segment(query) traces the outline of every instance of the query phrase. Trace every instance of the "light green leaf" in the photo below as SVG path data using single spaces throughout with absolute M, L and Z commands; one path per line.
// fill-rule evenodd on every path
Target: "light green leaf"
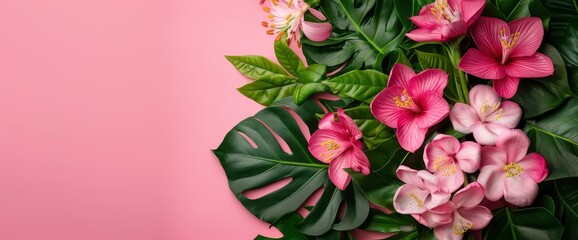
M 373 149 L 377 147 L 382 143 L 394 137 L 394 131 L 390 128 L 378 121 L 372 114 L 369 106 L 361 106 L 357 107 L 351 108 L 345 110 L 346 114 L 351 117 L 363 133 L 363 137 L 365 144 L 369 150 Z
M 299 72 L 305 70 L 304 64 L 300 58 L 293 51 L 287 44 L 285 41 L 275 41 L 274 46 L 275 53 L 276 57 L 279 62 L 285 69 L 289 73 L 294 76 L 298 76 Z
M 367 103 L 371 103 L 374 97 L 387 86 L 387 82 L 388 76 L 378 71 L 372 70 L 355 70 L 329 80 L 323 82 L 327 85 L 336 93 L 346 96 L 349 98 Z
M 262 78 L 262 79 L 249 83 L 238 89 L 239 92 L 246 96 L 263 105 L 268 106 L 276 101 L 286 97 L 291 96 L 294 92 L 298 85 L 295 79 L 271 78 Z
M 237 70 L 246 77 L 254 80 L 258 80 L 264 78 L 290 78 L 282 67 L 266 58 L 261 56 L 256 56 L 251 55 L 247 56 L 225 56 L 228 61 L 232 63 Z

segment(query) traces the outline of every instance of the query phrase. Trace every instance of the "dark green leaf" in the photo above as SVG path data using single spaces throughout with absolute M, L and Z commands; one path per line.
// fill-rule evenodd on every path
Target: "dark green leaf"
M 575 96 L 578 96 L 578 67 L 567 67 L 566 69 L 568 73 L 568 79 L 571 91 L 572 91 Z
M 569 88 L 566 70 L 562 58 L 556 49 L 550 45 L 547 44 L 540 50 L 545 54 L 553 61 L 555 71 L 553 75 L 544 78 L 530 79 L 522 79 L 518 87 L 516 94 L 512 99 L 522 107 L 524 115 L 524 118 L 532 118 L 540 115 L 559 106 L 571 93 Z
M 308 84 L 299 85 L 295 90 L 293 94 L 293 98 L 294 102 L 298 105 L 300 105 L 307 100 L 311 98 L 314 94 L 329 91 L 329 87 L 326 85 L 322 83 L 306 83 Z
M 578 239 L 578 228 L 575 227 L 578 226 L 578 178 L 569 178 L 571 179 L 558 180 L 554 183 L 556 194 L 556 215 L 561 222 L 566 226 L 563 239 Z
M 531 141 L 531 151 L 535 151 L 544 156 L 547 162 L 550 173 L 547 180 L 551 180 L 561 178 L 574 177 L 578 176 L 578 117 L 578 99 L 572 98 L 554 111 L 534 121 L 528 121 L 525 130 Z
M 361 106 L 353 108 L 347 109 L 346 108 L 345 113 L 353 119 L 362 132 L 364 141 L 369 150 L 376 148 L 380 144 L 394 137 L 394 133 L 392 129 L 386 126 L 377 120 L 372 114 L 369 106 Z
M 486 0 L 486 5 L 485 3 L 484 9 L 482 15 L 484 16 L 493 17 L 501 19 L 505 21 L 506 20 L 506 16 L 489 0 Z
M 298 76 L 299 72 L 303 71 L 305 68 L 303 63 L 301 60 L 293 51 L 287 44 L 285 41 L 275 41 L 274 48 L 276 57 L 279 62 L 285 69 L 289 73 L 294 76 Z
M 504 208 L 496 213 L 488 227 L 488 231 L 486 239 L 515 239 L 519 240 L 554 239 L 561 239 L 564 228 L 556 218 L 545 208 L 530 208 L 514 210 L 508 208 Z
M 556 207 L 554 201 L 551 196 L 545 195 L 539 195 L 535 200 L 532 206 L 544 208 L 554 215 Z
M 260 56 L 225 56 L 229 62 L 233 64 L 238 71 L 246 77 L 254 80 L 258 80 L 264 78 L 288 78 L 287 74 L 283 68 L 275 63 L 264 57 Z
M 556 43 L 559 37 L 562 37 L 572 19 L 578 16 L 578 7 L 577 0 L 542 0 L 544 7 L 550 12 L 551 18 L 549 27 L 550 31 L 549 37 L 551 43 Z M 562 52 L 563 52 L 563 49 L 558 49 Z
M 319 82 L 325 78 L 327 71 L 327 69 L 325 65 L 317 64 L 313 64 L 305 68 L 307 69 L 300 72 L 299 73 L 299 78 L 301 82 L 306 83 Z
M 551 41 L 559 50 L 564 59 L 566 66 L 574 67 L 578 67 L 578 17 L 574 17 L 570 22 L 564 33 L 561 37 L 557 37 L 555 41 Z
M 239 200 L 249 211 L 262 220 L 273 223 L 282 217 L 296 210 L 318 189 L 325 186 L 323 194 L 328 201 L 319 201 L 315 206 L 312 213 L 304 221 L 315 226 L 318 222 L 331 224 L 320 224 L 316 231 L 321 234 L 329 231 L 335 219 L 330 218 L 335 214 L 313 214 L 313 212 L 338 212 L 343 198 L 343 194 L 352 194 L 338 191 L 336 194 L 327 175 L 327 164 L 323 164 L 312 156 L 308 150 L 308 143 L 292 115 L 282 106 L 270 106 L 235 126 L 227 135 L 219 147 L 214 151 L 225 171 L 232 191 Z M 308 124 L 310 131 L 315 131 L 318 121 L 314 114 L 323 112 L 321 108 L 312 101 L 308 101 L 300 107 L 295 108 L 295 112 Z M 249 199 L 243 193 L 247 191 L 261 188 L 288 178 L 291 181 L 277 190 L 255 199 Z M 343 221 L 359 222 L 359 218 L 364 218 L 363 212 L 358 212 L 354 218 L 348 219 L 344 216 Z M 290 153 L 285 152 L 276 138 L 275 134 L 281 138 L 290 149 Z M 350 206 L 357 206 L 357 203 Z
M 459 98 L 458 91 L 461 91 L 459 83 L 457 83 L 457 80 L 454 76 L 455 68 L 453 67 L 451 62 L 448 58 L 436 53 L 423 52 L 415 49 L 415 52 L 422 69 L 435 68 L 441 69 L 445 71 L 449 75 L 448 80 L 448 84 L 444 91 L 444 95 L 454 102 L 457 102 Z
M 255 240 L 326 240 L 341 239 L 339 232 L 335 231 L 330 231 L 323 235 L 318 237 L 308 236 L 300 232 L 296 226 L 300 222 L 304 220 L 298 213 L 294 213 L 285 217 L 284 217 L 278 221 L 273 225 L 284 235 L 280 238 L 271 238 L 260 235 L 255 238 Z
M 414 232 L 418 229 L 416 227 L 417 223 L 410 215 L 404 215 L 396 213 L 386 214 L 381 211 L 374 209 L 372 209 L 369 215 L 365 224 L 361 228 L 365 230 L 378 232 L 385 233 L 393 233 Z
M 374 69 L 381 70 L 382 60 L 400 45 L 405 33 L 403 25 L 398 19 L 394 5 L 394 0 L 323 0 L 320 5 L 322 10 L 333 25 L 333 32 L 330 38 L 323 42 L 315 42 L 305 39 L 303 41 L 303 50 L 308 62 L 325 64 L 332 71 L 344 65 L 343 72 L 360 69 Z
M 298 85 L 295 79 L 271 78 L 265 77 L 258 80 L 245 85 L 237 90 L 248 97 L 263 105 L 267 106 L 278 100 L 292 95 L 294 92 Z
M 387 86 L 387 82 L 388 76 L 378 71 L 372 70 L 355 70 L 329 80 L 324 81 L 334 92 L 352 99 L 367 103 L 371 103 L 374 97 Z

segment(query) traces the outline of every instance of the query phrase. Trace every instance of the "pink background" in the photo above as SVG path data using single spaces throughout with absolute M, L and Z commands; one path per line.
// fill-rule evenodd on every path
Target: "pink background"
M 209 149 L 216 148 L 228 130 L 241 120 L 262 108 L 235 90 L 247 82 L 225 59 L 223 55 L 261 54 L 273 58 L 272 39 L 259 24 L 266 16 L 259 8 L 257 0 L 202 1 L 193 0 L 19 0 L 0 2 L 0 240 L 110 240 L 251 239 L 261 232 L 280 236 L 246 211 L 229 190 L 224 172 Z

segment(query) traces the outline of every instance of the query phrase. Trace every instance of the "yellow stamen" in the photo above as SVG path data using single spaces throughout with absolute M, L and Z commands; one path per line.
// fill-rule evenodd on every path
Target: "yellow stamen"
M 269 19 L 273 19 L 275 16 L 273 14 L 269 14 L 268 17 Z
M 480 113 L 485 114 L 491 113 L 495 111 L 499 108 L 500 104 L 501 103 L 496 103 L 492 105 L 489 104 L 488 100 L 485 100 L 482 106 L 481 105 Z
M 404 89 L 402 92 L 402 96 L 398 97 L 398 96 L 393 97 L 394 102 L 397 107 L 409 108 L 413 106 L 414 103 L 413 102 L 412 98 L 408 95 L 407 90 Z
M 293 0 L 290 0 L 287 5 L 287 7 L 291 7 Z
M 497 115 L 495 117 L 496 122 L 497 121 L 501 119 L 502 115 L 502 113 L 503 109 L 499 109 Z
M 462 217 L 458 214 L 454 217 L 453 232 L 455 233 L 453 234 L 462 235 L 473 227 L 474 223 Z
M 276 6 L 278 5 L 278 1 L 277 0 L 273 0 L 271 1 L 275 7 Z
M 293 14 L 288 14 L 285 19 L 287 20 L 291 19 L 292 15 Z
M 269 35 L 273 35 L 274 34 L 274 30 L 272 29 L 269 30 L 268 29 L 266 33 Z
M 504 166 L 502 170 L 506 172 L 506 177 L 508 178 L 512 177 L 517 176 L 521 173 L 522 173 L 523 169 L 518 163 L 511 163 L 509 164 Z
M 510 36 L 506 35 L 506 30 L 503 28 L 502 28 L 499 33 L 500 41 L 503 47 L 507 49 L 512 49 L 516 44 L 518 40 L 521 33 L 519 32 L 514 33 L 509 35 Z
M 457 172 L 457 168 L 456 164 L 452 161 L 443 156 L 438 156 L 434 161 L 434 171 L 441 171 L 443 176 L 449 176 L 454 174 Z M 452 162 L 448 162 L 448 161 L 450 161 Z
M 409 205 L 411 206 L 415 203 L 418 209 L 421 209 L 423 206 L 423 201 L 417 197 L 417 195 L 413 193 L 408 193 L 407 196 L 411 198 L 412 198 L 412 200 Z
M 434 6 L 430 9 L 431 13 L 435 16 L 440 20 L 442 19 L 442 17 L 451 22 L 453 18 L 453 16 L 448 13 L 452 11 L 447 2 L 447 0 L 437 0 L 439 1 L 435 1 Z
M 268 13 L 270 13 L 271 9 L 268 7 L 264 7 L 262 8 L 263 10 L 264 11 Z

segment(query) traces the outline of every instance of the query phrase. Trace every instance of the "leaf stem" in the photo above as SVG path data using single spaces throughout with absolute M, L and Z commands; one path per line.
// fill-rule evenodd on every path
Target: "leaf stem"
M 456 39 L 458 40 L 448 42 L 446 43 L 449 57 L 454 69 L 454 77 L 459 80 L 458 84 L 461 90 L 462 91 L 458 90 L 458 94 L 461 102 L 469 104 L 469 99 L 468 82 L 467 75 L 457 67 L 461 59 L 461 56 L 459 48 L 460 43 L 464 38 L 463 36 Z

